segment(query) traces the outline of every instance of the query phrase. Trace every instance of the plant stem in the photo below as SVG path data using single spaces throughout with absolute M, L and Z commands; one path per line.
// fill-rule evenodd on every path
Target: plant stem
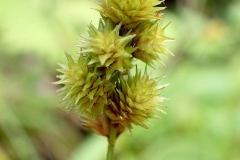
M 117 137 L 117 130 L 113 127 L 115 126 L 110 125 L 110 130 L 108 140 L 108 149 L 107 156 L 107 160 L 114 160 L 114 153 L 115 145 Z

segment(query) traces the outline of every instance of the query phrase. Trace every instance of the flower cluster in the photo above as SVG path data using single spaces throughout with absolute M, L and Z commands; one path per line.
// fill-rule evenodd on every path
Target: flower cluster
M 90 24 L 88 32 L 89 36 L 81 36 L 78 46 L 80 50 L 77 60 L 74 60 L 70 55 L 66 54 L 68 62 L 68 65 L 60 65 L 61 69 L 57 70 L 61 73 L 58 77 L 60 80 L 54 83 L 64 85 L 58 92 L 64 95 L 63 101 L 67 104 L 66 111 L 74 110 L 78 114 L 84 126 L 89 128 L 97 133 L 105 136 L 109 136 L 109 128 L 114 127 L 119 135 L 126 129 L 131 129 L 133 124 L 148 128 L 148 118 L 158 118 L 158 112 L 164 112 L 158 108 L 160 103 L 163 99 L 159 92 L 166 86 L 158 86 L 158 82 L 161 78 L 151 78 L 147 72 L 146 68 L 143 74 L 136 68 L 136 73 L 132 76 L 130 70 L 134 67 L 133 60 L 135 59 L 140 60 L 148 66 L 154 67 L 154 62 L 157 61 L 161 62 L 160 54 L 172 54 L 163 45 L 163 43 L 172 39 L 164 35 L 164 31 L 167 26 L 163 26 L 161 12 L 166 7 L 157 7 L 163 2 L 158 0 L 97 0 L 97 4 L 101 7 L 96 11 L 99 11 L 102 17 L 97 28 Z

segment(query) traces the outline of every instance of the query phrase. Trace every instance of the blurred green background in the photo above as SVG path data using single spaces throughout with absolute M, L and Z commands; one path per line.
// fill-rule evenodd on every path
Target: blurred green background
M 177 39 L 175 43 L 165 43 L 176 56 L 163 59 L 167 67 L 159 65 L 159 70 L 151 70 L 152 76 L 167 75 L 160 83 L 170 83 L 170 86 L 165 89 L 162 95 L 171 99 L 164 102 L 166 114 L 161 120 L 151 120 L 154 126 L 147 130 L 140 127 L 134 127 L 132 135 L 125 133 L 118 140 L 116 151 L 117 160 L 240 160 L 240 10 L 240 0 L 204 0 L 200 1 L 186 0 L 166 0 L 164 4 L 168 7 L 164 12 L 164 19 L 165 23 L 171 22 L 166 34 Z M 96 26 L 100 15 L 92 9 L 97 6 L 88 0 L 0 0 L 0 145 L 0 160 L 105 160 L 107 145 L 107 140 L 83 128 L 75 115 L 65 114 L 58 108 L 64 107 L 56 93 L 57 87 L 50 83 L 56 80 L 57 62 L 66 63 L 64 51 L 74 55 L 79 48 L 73 46 L 78 43 L 79 34 L 87 35 L 87 24 L 92 23 Z

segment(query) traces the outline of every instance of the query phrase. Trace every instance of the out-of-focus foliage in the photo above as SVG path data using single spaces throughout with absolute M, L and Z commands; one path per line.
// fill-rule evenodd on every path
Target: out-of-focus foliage
M 165 11 L 164 20 L 166 24 L 171 21 L 170 27 L 166 30 L 170 36 L 176 38 L 177 42 L 173 44 L 168 44 L 175 56 L 164 60 L 166 67 L 158 65 L 159 70 L 152 70 L 152 76 L 166 75 L 163 81 L 171 85 L 161 94 L 171 99 L 165 102 L 167 114 L 163 116 L 163 120 L 153 120 L 154 127 L 149 130 L 138 127 L 134 128 L 133 135 L 123 134 L 118 141 L 117 148 L 117 160 L 184 160 L 188 159 L 201 160 L 238 160 L 240 156 L 240 78 L 240 4 L 239 0 L 223 1 L 204 1 L 178 0 Z M 64 51 L 74 55 L 78 49 L 73 46 L 77 43 L 78 34 L 86 34 L 87 26 L 91 21 L 96 26 L 99 17 L 97 12 L 91 9 L 97 6 L 87 0 L 51 0 L 27 0 L 23 2 L 14 0 L 0 0 L 0 116 L 0 160 L 7 160 L 88 160 L 99 160 L 104 159 L 107 144 L 106 139 L 92 134 L 83 128 L 76 117 L 62 112 L 58 107 L 63 107 L 55 92 L 57 88 L 51 84 L 55 79 L 57 62 L 63 63 Z M 166 0 L 166 6 L 171 0 Z

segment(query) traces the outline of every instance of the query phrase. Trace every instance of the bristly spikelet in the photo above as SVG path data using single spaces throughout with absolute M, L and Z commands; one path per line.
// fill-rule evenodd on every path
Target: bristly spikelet
M 103 112 L 104 107 L 107 103 L 108 98 L 115 87 L 112 83 L 106 80 L 102 80 L 95 72 L 95 69 L 87 66 L 88 59 L 80 55 L 77 62 L 75 62 L 70 55 L 66 54 L 68 62 L 68 65 L 59 65 L 63 68 L 57 70 L 62 74 L 57 76 L 60 80 L 53 84 L 61 84 L 65 86 L 57 91 L 64 95 L 63 102 L 67 103 L 67 110 L 69 111 L 75 109 L 79 115 L 88 110 L 92 112 L 92 117 L 95 117 Z
M 97 0 L 97 4 L 102 8 L 98 9 L 95 9 L 100 12 L 103 17 L 106 17 L 116 24 L 118 24 L 122 21 L 124 28 L 128 29 L 132 29 L 142 22 L 154 19 L 160 19 L 161 17 L 158 12 L 166 8 L 164 7 L 155 7 L 157 6 L 163 2 L 164 1 L 154 0 Z
M 162 54 L 167 55 L 169 54 L 174 55 L 164 47 L 163 43 L 169 41 L 173 41 L 173 39 L 168 37 L 164 35 L 165 28 L 169 25 L 163 26 L 163 22 L 160 20 L 156 20 L 154 21 L 147 21 L 143 23 L 135 30 L 136 36 L 133 41 L 134 44 L 137 49 L 133 54 L 134 57 L 141 60 L 142 61 L 151 66 L 154 67 L 154 61 L 162 62 L 160 56 Z
M 113 72 L 117 70 L 123 73 L 126 69 L 130 69 L 132 66 L 131 61 L 132 53 L 137 49 L 132 47 L 131 47 L 127 44 L 136 36 L 134 35 L 128 35 L 120 36 L 119 34 L 122 24 L 118 25 L 114 28 L 112 23 L 108 20 L 104 23 L 100 19 L 99 28 L 97 29 L 92 25 L 89 26 L 89 37 L 83 37 L 79 40 L 81 44 L 77 45 L 77 46 L 81 48 L 80 54 L 82 54 L 86 55 L 90 57 L 90 62 L 89 60 L 88 65 L 93 65 L 98 68 L 102 68 L 101 69 L 105 75 L 109 78 Z
M 139 125 L 145 128 L 148 128 L 148 118 L 154 118 L 158 117 L 157 115 L 157 111 L 164 112 L 158 108 L 159 104 L 163 99 L 160 95 L 160 90 L 162 90 L 165 86 L 158 87 L 158 82 L 160 78 L 155 79 L 151 79 L 145 70 L 144 74 L 142 76 L 140 71 L 136 71 L 136 75 L 132 77 L 129 74 L 127 79 L 121 78 L 117 85 L 117 89 L 114 92 L 113 98 L 111 100 L 111 104 L 107 106 L 105 112 L 109 119 L 111 119 L 112 123 L 120 124 L 130 129 L 132 128 L 132 124 Z

